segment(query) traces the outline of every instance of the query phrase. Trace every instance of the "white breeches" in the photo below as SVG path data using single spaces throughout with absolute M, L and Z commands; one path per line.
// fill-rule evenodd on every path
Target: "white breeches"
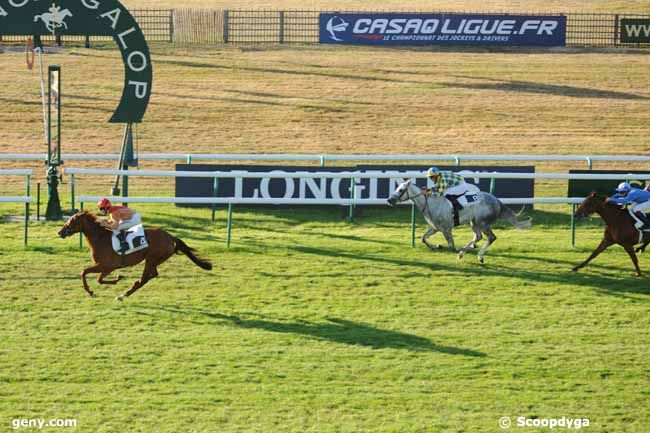
M 466 193 L 468 188 L 467 183 L 464 182 L 456 186 L 448 188 L 445 192 L 445 194 L 457 195 L 461 195 Z
M 646 202 L 635 204 L 635 205 L 631 207 L 632 212 L 645 212 L 650 211 L 650 201 L 646 201 Z
M 137 225 L 141 224 L 141 218 L 139 213 L 135 213 L 129 220 L 126 220 L 120 223 L 118 227 L 118 230 L 126 230 Z

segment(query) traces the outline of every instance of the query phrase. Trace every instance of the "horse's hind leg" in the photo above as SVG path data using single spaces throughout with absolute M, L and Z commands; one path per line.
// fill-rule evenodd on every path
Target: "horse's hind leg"
M 462 259 L 466 251 L 471 248 L 476 248 L 476 243 L 480 241 L 482 237 L 481 231 L 478 224 L 472 223 L 471 225 L 473 232 L 473 237 L 471 241 L 464 247 L 459 251 L 458 258 Z
M 128 297 L 145 285 L 148 281 L 158 276 L 158 273 L 156 268 L 159 262 L 154 265 L 153 261 L 147 260 L 145 264 L 144 270 L 141 279 L 135 282 L 129 290 L 122 295 L 116 297 L 116 300 L 122 301 L 126 297 Z
M 479 250 L 478 255 L 478 259 L 480 263 L 484 263 L 484 257 L 488 249 L 491 245 L 497 238 L 491 228 L 488 224 L 482 224 L 480 229 L 487 237 L 487 241 L 485 245 Z
M 422 236 L 422 241 L 429 249 L 434 250 L 441 248 L 441 246 L 437 244 L 432 244 L 428 242 L 428 239 L 438 231 L 436 228 L 432 227 L 427 230 L 427 232 Z
M 97 279 L 98 283 L 102 284 L 113 285 L 118 283 L 122 278 L 122 276 L 117 275 L 116 279 L 112 280 L 105 280 L 104 278 L 110 274 L 113 270 L 113 269 L 110 270 L 101 272 Z

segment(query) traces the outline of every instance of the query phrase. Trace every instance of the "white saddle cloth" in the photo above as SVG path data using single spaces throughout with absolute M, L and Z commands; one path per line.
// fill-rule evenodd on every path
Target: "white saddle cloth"
M 474 206 L 480 202 L 479 188 L 472 184 L 467 184 L 467 188 L 466 192 L 462 195 L 458 197 L 458 201 L 463 208 L 466 208 Z
M 148 243 L 145 234 L 144 228 L 142 224 L 140 224 L 126 230 L 126 241 L 130 248 L 124 253 L 127 255 L 139 251 L 148 247 Z M 117 236 L 120 231 L 115 231 L 112 236 L 112 247 L 116 253 L 120 254 L 121 243 Z

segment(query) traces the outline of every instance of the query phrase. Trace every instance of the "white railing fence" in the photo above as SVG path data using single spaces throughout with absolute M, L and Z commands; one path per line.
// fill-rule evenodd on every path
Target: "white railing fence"
M 405 178 L 425 178 L 425 174 L 419 171 L 397 172 L 292 172 L 276 171 L 272 172 L 170 171 L 155 170 L 139 171 L 70 168 L 65 171 L 71 178 L 72 191 L 74 191 L 75 175 L 107 175 L 169 177 L 175 178 L 182 177 L 225 179 L 257 178 L 262 179 L 286 178 L 335 179 L 350 179 L 353 186 L 358 179 L 389 179 L 398 184 Z M 355 198 L 353 189 L 352 198 L 315 198 L 311 199 L 279 198 L 213 197 L 110 197 L 114 202 L 135 203 L 158 203 L 228 205 L 227 236 L 227 246 L 230 245 L 232 225 L 232 209 L 235 204 L 250 205 L 330 205 L 349 206 L 351 218 L 354 206 L 367 205 L 381 205 L 386 203 L 386 199 L 373 199 Z M 464 171 L 463 175 L 469 179 L 487 178 L 491 180 L 491 191 L 496 179 L 535 179 L 558 180 L 577 179 L 612 180 L 629 179 L 650 180 L 650 175 L 633 173 L 625 174 L 578 174 L 556 173 L 493 173 Z M 543 197 L 541 198 L 506 198 L 500 199 L 506 204 L 569 204 L 575 206 L 584 199 L 579 197 Z M 97 196 L 80 196 L 75 198 L 73 193 L 73 208 L 75 199 L 81 202 L 95 202 L 101 198 Z M 415 246 L 415 212 L 412 212 L 411 231 L 411 244 Z M 572 212 L 571 223 L 571 243 L 575 245 L 575 223 Z M 215 209 L 213 205 L 212 212 L 214 221 Z
M 460 167 L 462 161 L 528 161 L 565 162 L 570 161 L 585 162 L 590 170 L 595 162 L 650 162 L 650 156 L 640 155 L 524 155 L 510 154 L 488 155 L 454 154 L 421 154 L 391 155 L 387 154 L 377 155 L 301 154 L 217 154 L 195 153 L 142 153 L 137 155 L 137 159 L 148 160 L 159 160 L 182 161 L 190 164 L 196 161 L 307 161 L 316 162 L 322 166 L 329 162 L 352 161 L 420 161 L 430 163 L 437 161 L 449 161 Z M 105 160 L 116 161 L 120 159 L 120 154 L 105 154 L 90 153 L 86 154 L 62 154 L 62 161 L 85 160 Z M 46 161 L 47 154 L 8 154 L 0 154 L 0 160 L 21 160 L 26 161 L 33 160 Z
M 25 207 L 24 224 L 24 245 L 27 246 L 28 242 L 28 225 L 30 214 L 30 204 L 33 203 L 33 199 L 30 195 L 30 185 L 32 170 L 30 169 L 20 169 L 4 170 L 0 169 L 0 176 L 25 176 L 26 180 L 26 192 L 25 196 L 0 196 L 0 203 L 24 203 Z

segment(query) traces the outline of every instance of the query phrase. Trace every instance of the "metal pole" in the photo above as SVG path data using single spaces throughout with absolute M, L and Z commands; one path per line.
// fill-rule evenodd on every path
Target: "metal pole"
M 572 203 L 571 223 L 571 246 L 575 248 L 575 217 L 576 205 Z
M 37 216 L 36 220 L 39 221 L 40 221 L 40 201 L 41 185 L 39 181 L 37 184 Z
M 492 194 L 494 193 L 495 185 L 495 178 L 490 178 L 490 180 L 489 193 Z
M 229 203 L 228 206 L 227 230 L 227 248 L 231 247 L 230 246 L 231 240 L 232 220 L 232 203 Z
M 592 170 L 593 163 L 591 158 L 589 157 L 586 158 L 588 166 L 588 170 Z
M 218 179 L 219 178 L 215 177 L 213 183 L 213 197 L 216 198 L 218 197 Z M 213 223 L 215 221 L 216 209 L 216 203 L 212 203 L 212 219 Z
M 80 230 L 79 237 L 79 249 L 81 250 L 83 247 L 83 234 Z M 84 201 L 80 202 L 80 211 L 83 212 L 84 208 L 84 203 L 82 202 Z
M 188 154 L 186 159 L 186 163 L 189 165 L 193 164 L 192 163 L 192 155 L 190 154 Z
M 349 208 L 349 220 L 353 222 L 354 214 L 354 202 L 356 190 L 355 185 L 355 178 L 351 178 L 350 181 L 350 196 L 352 200 L 351 201 Z
M 456 167 L 460 167 L 461 163 L 461 161 L 459 157 L 454 157 L 455 162 L 456 166 Z
M 75 173 L 71 174 L 71 209 L 73 213 L 75 209 L 75 203 L 76 199 L 75 194 Z
M 28 243 L 28 231 L 29 215 L 30 211 L 29 210 L 29 202 L 25 202 L 25 212 L 24 235 L 24 246 L 27 247 Z M 26 196 L 30 198 L 30 175 L 26 175 Z
M 411 247 L 415 248 L 415 236 L 416 226 L 415 209 L 415 205 L 416 204 L 412 203 L 411 216 Z

